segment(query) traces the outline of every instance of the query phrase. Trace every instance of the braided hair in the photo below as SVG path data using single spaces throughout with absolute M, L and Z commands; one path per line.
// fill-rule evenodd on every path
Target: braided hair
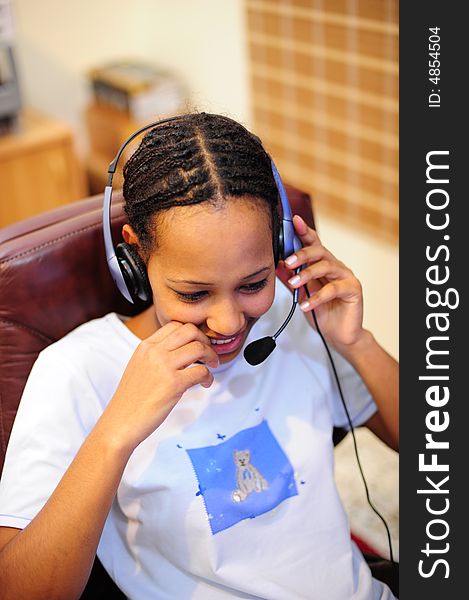
M 271 170 L 271 160 L 258 138 L 237 122 L 225 116 L 203 113 L 191 113 L 166 123 L 156 126 L 145 135 L 137 149 L 125 164 L 123 193 L 125 201 L 124 208 L 129 222 L 138 237 L 144 252 L 148 253 L 157 245 L 154 234 L 155 216 L 162 211 L 177 206 L 185 206 L 208 202 L 215 206 L 221 206 L 230 197 L 248 196 L 255 202 L 261 202 L 270 209 L 272 220 L 270 224 L 274 235 L 278 233 L 279 219 L 277 210 L 278 192 Z

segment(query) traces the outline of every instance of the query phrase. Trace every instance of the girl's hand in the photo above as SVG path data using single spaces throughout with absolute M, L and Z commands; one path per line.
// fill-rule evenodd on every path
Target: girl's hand
M 361 338 L 364 333 L 362 326 L 363 304 L 361 284 L 350 270 L 322 245 L 316 232 L 308 226 L 300 216 L 295 215 L 293 221 L 296 232 L 303 245 L 295 254 L 280 262 L 277 268 L 277 277 L 291 290 L 299 287 L 299 299 L 300 307 L 304 312 L 310 325 L 315 328 L 312 311 L 314 309 L 321 332 L 337 351 L 343 352 Z M 303 287 L 306 284 L 311 297 L 307 297 Z M 303 266 L 299 274 L 295 276 L 294 269 Z
M 149 337 L 141 342 L 130 359 L 115 393 L 101 419 L 101 428 L 105 428 L 106 433 L 111 434 L 122 447 L 133 449 L 153 432 L 165 419 L 186 390 L 198 383 L 207 388 L 213 383 L 213 376 L 206 365 L 216 368 L 219 364 L 218 356 L 213 349 L 207 336 L 193 324 L 184 324 L 172 321 L 162 327 Z

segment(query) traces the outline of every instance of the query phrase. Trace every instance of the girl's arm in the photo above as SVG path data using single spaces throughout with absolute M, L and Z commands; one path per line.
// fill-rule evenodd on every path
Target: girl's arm
M 363 329 L 363 334 L 353 346 L 341 349 L 337 348 L 360 375 L 378 406 L 378 412 L 367 421 L 366 426 L 390 447 L 395 450 L 399 451 L 399 365 L 376 341 L 369 331 Z
M 0 529 L 0 587 L 2 600 L 67 599 L 79 598 L 89 576 L 103 528 L 125 467 L 134 449 L 162 423 L 187 389 L 198 383 L 208 388 L 213 381 L 213 376 L 204 364 L 215 367 L 220 363 L 206 336 L 195 325 L 170 322 L 140 344 L 129 361 L 115 394 L 45 505 L 24 530 Z M 197 362 L 204 363 L 185 368 Z
M 277 268 L 277 276 L 292 290 L 299 287 L 300 307 L 304 312 L 311 326 L 315 329 L 315 324 L 312 314 L 314 310 L 321 332 L 328 343 L 352 364 L 363 380 L 378 406 L 378 412 L 367 422 L 367 426 L 393 449 L 397 450 L 399 437 L 399 413 L 398 404 L 399 370 L 397 362 L 378 344 L 370 332 L 363 328 L 363 301 L 361 284 L 350 270 L 323 246 L 316 232 L 308 226 L 301 217 L 295 216 L 293 220 L 296 232 L 304 246 Z M 303 267 L 298 275 L 294 275 L 293 268 Z M 307 286 L 310 297 L 303 290 Z
M 79 598 L 88 579 L 104 524 L 130 453 L 130 448 L 120 447 L 103 422 L 99 422 L 88 437 L 45 506 L 24 530 L 1 529 L 0 546 L 6 545 L 0 550 L 0 585 L 2 600 L 25 598 L 30 600 L 47 598 L 51 600 Z

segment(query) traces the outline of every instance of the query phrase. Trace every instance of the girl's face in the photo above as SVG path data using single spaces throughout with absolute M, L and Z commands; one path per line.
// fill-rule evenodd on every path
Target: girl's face
M 209 337 L 221 363 L 229 362 L 238 355 L 254 322 L 270 308 L 274 299 L 275 283 L 275 271 L 269 210 L 260 203 L 241 198 L 228 201 L 222 208 L 214 208 L 206 204 L 173 208 L 164 213 L 158 224 L 159 235 L 156 250 L 151 254 L 147 266 L 158 324 L 162 326 L 170 321 L 195 324 Z

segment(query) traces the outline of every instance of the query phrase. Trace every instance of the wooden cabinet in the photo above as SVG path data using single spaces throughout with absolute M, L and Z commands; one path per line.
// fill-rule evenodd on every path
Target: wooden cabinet
M 20 117 L 20 126 L 17 132 L 0 136 L 0 227 L 84 197 L 88 192 L 84 170 L 77 158 L 74 147 L 73 132 L 68 125 L 32 111 L 27 111 Z
M 136 121 L 124 112 L 113 107 L 93 102 L 86 108 L 85 117 L 89 143 L 89 153 L 86 166 L 89 186 L 91 194 L 101 193 L 107 183 L 109 163 L 113 160 L 121 145 L 130 135 L 147 123 Z M 122 170 L 125 162 L 141 141 L 141 136 L 126 147 L 119 161 L 113 180 L 113 189 L 120 189 L 123 184 Z

